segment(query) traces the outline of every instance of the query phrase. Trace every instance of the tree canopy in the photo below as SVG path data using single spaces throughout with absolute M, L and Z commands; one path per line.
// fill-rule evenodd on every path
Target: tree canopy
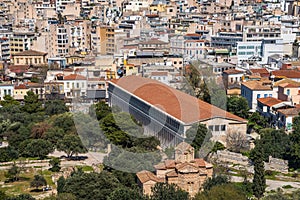
M 250 108 L 249 108 L 247 100 L 243 97 L 235 96 L 230 96 L 232 97 L 228 97 L 227 102 L 227 111 L 228 111 L 242 118 L 248 118 L 248 112 Z

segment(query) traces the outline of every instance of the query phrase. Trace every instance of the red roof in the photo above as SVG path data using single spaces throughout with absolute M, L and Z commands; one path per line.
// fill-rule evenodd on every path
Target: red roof
M 300 72 L 295 70 L 276 70 L 278 71 L 273 71 L 272 74 L 273 75 L 276 77 L 280 77 L 293 78 L 300 78 Z
M 262 77 L 269 77 L 270 73 L 269 72 L 266 68 L 260 68 L 256 69 L 250 69 L 251 74 L 253 75 L 258 74 Z
M 13 88 L 16 89 L 27 89 L 27 86 L 24 84 L 20 84 L 18 85 L 17 85 Z
M 281 100 L 271 97 L 268 97 L 264 98 L 259 98 L 256 100 L 263 104 L 269 107 L 271 107 L 277 104 L 282 102 Z
M 300 86 L 298 84 L 288 83 L 283 83 L 285 84 L 280 84 L 279 87 L 286 88 L 297 88 Z
M 236 121 L 240 123 L 245 123 L 246 120 L 223 110 L 212 105 L 180 91 L 170 87 L 158 81 L 150 79 L 137 76 L 127 76 L 115 81 L 116 85 L 126 90 L 130 93 L 138 97 L 159 109 L 162 110 L 177 119 L 187 124 L 192 124 L 196 122 L 200 122 L 214 118 L 223 118 L 230 119 Z
M 239 70 L 233 69 L 230 69 L 226 70 L 222 73 L 229 74 L 243 74 L 244 72 Z
M 75 74 L 71 74 L 67 76 L 64 76 L 64 80 L 86 80 L 86 77 L 81 75 Z

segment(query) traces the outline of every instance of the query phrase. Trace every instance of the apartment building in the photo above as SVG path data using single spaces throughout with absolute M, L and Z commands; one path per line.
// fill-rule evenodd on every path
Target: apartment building
M 235 49 L 237 46 L 238 42 L 242 42 L 243 38 L 243 33 L 241 32 L 220 32 L 215 36 L 211 36 L 211 46 L 214 47 L 222 48 Z
M 1 37 L 3 38 L 0 38 L 0 60 L 8 62 L 10 61 L 10 45 L 9 38 L 5 37 Z
M 12 36 L 8 39 L 10 39 L 10 51 L 12 55 L 16 53 L 21 52 L 26 50 L 30 50 L 33 43 L 33 41 L 35 38 L 35 33 L 31 32 L 14 32 Z
M 91 50 L 91 22 L 90 22 L 86 20 L 76 20 L 73 24 L 66 26 L 69 30 L 68 30 L 70 34 L 69 38 L 70 46 L 69 45 L 71 53 L 72 51 L 77 53 L 86 54 Z
M 95 28 L 98 29 L 99 29 L 100 43 L 100 54 L 103 55 L 114 55 L 115 49 L 115 29 L 114 27 L 106 26 L 99 26 Z

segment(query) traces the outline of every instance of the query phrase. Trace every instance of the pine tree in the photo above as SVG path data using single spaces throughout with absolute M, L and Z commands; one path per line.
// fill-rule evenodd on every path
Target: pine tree
M 266 188 L 265 170 L 264 168 L 263 155 L 262 148 L 258 148 L 260 149 L 256 149 L 253 161 L 254 161 L 254 169 L 253 188 L 253 193 L 258 199 L 262 198 Z

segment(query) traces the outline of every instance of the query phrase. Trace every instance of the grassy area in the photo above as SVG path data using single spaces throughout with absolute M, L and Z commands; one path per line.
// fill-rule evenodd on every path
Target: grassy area
M 77 168 L 81 168 L 83 172 L 93 172 L 94 171 L 92 167 L 90 166 L 83 166 L 81 167 L 81 166 Z
M 52 180 L 52 176 L 53 172 L 46 170 L 31 169 L 27 169 L 26 172 L 22 172 L 20 175 L 19 181 L 8 183 L 7 183 L 0 185 L 0 190 L 5 192 L 6 194 L 13 195 L 17 195 L 25 193 L 31 194 L 33 196 L 39 195 L 43 193 L 41 192 L 33 192 L 32 189 L 34 188 L 30 188 L 30 184 L 31 180 L 33 180 L 34 175 L 38 174 L 43 175 L 46 180 L 48 185 L 49 185 L 53 188 L 55 188 L 55 184 Z M 3 170 L 4 171 L 0 171 L 0 181 L 4 181 L 6 180 L 5 175 L 5 171 Z
M 290 185 L 285 185 L 281 187 L 285 189 L 289 189 L 294 188 Z

